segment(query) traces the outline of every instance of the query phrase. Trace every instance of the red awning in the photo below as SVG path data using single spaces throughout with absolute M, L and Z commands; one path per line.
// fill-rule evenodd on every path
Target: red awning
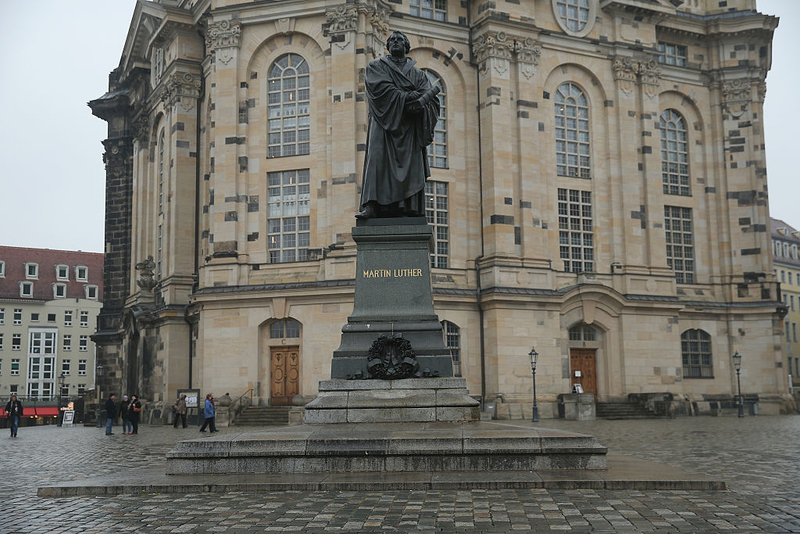
M 4 408 L 0 408 L 0 418 L 5 417 L 7 415 Z
M 37 416 L 42 417 L 58 416 L 59 412 L 58 407 L 36 407 L 35 410 Z

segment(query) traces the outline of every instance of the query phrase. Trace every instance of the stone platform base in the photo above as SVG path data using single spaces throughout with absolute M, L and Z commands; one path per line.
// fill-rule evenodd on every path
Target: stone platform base
M 459 422 L 478 421 L 480 417 L 480 403 L 469 396 L 465 378 L 444 378 L 416 378 L 396 380 L 348 380 L 336 379 L 319 381 L 319 396 L 305 406 L 305 424 L 353 423 L 447 422 Z
M 403 423 L 316 425 L 305 425 L 179 442 L 173 450 L 167 453 L 166 474 L 305 473 L 320 473 L 492 471 L 585 470 L 606 470 L 606 449 L 591 436 L 541 428 L 516 427 L 487 422 L 459 423 Z

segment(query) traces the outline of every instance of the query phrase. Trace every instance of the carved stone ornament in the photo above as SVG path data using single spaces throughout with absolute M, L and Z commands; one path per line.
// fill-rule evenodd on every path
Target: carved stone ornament
M 294 32 L 295 23 L 296 19 L 294 18 L 285 17 L 275 20 L 275 27 L 276 33 L 283 35 L 289 35 Z
M 199 76 L 191 73 L 173 73 L 165 82 L 163 91 L 161 95 L 161 100 L 165 102 L 169 108 L 180 102 L 181 107 L 186 111 L 191 110 L 195 105 L 200 95 L 201 84 L 201 80 Z
M 140 147 L 145 147 L 150 135 L 151 130 L 150 119 L 147 114 L 143 114 L 135 121 L 133 130 L 135 138 L 140 142 Z
M 751 79 L 736 79 L 730 81 L 724 82 L 722 86 L 722 93 L 723 99 L 726 103 L 737 102 L 749 102 L 751 99 Z
M 414 377 L 418 375 L 419 363 L 409 341 L 404 338 L 401 333 L 388 335 L 384 334 L 374 341 L 368 352 L 368 372 L 371 378 L 388 379 L 398 379 Z
M 331 42 L 337 44 L 340 48 L 344 49 L 350 41 L 349 32 L 357 31 L 358 21 L 358 10 L 355 5 L 343 4 L 335 7 L 326 12 L 326 21 L 323 25 L 323 35 L 331 38 Z
M 385 49 L 387 37 L 389 33 L 389 11 L 383 9 L 377 8 L 368 13 L 369 21 L 372 31 L 367 33 L 366 37 L 367 41 L 367 49 L 371 51 L 374 60 L 383 55 Z
M 514 46 L 514 41 L 509 39 L 505 32 L 501 32 L 494 33 L 487 33 L 480 36 L 474 46 L 474 52 L 478 62 L 481 65 L 489 59 L 492 65 L 498 74 L 502 74 L 508 70 L 508 63 L 512 58 L 512 53 Z
M 542 53 L 542 49 L 540 45 L 536 43 L 530 38 L 523 39 L 514 41 L 514 50 L 520 71 L 528 80 L 535 74 L 539 59 Z
M 660 79 L 662 70 L 657 61 L 653 59 L 639 59 L 628 57 L 615 57 L 612 63 L 612 67 L 614 74 L 614 79 L 620 83 L 620 88 L 625 95 L 630 95 L 633 91 L 636 83 L 642 84 L 645 95 L 649 98 L 654 98 L 658 93 L 660 85 Z
M 230 20 L 223 20 L 208 25 L 208 29 L 206 35 L 206 45 L 208 52 L 216 55 L 216 59 L 226 65 L 232 58 L 234 54 L 234 50 L 240 48 L 241 25 L 237 22 L 232 23 Z
M 139 277 L 136 284 L 143 290 L 150 291 L 155 287 L 157 283 L 155 279 L 154 272 L 156 266 L 151 254 L 143 261 L 136 264 L 135 268 L 139 273 Z

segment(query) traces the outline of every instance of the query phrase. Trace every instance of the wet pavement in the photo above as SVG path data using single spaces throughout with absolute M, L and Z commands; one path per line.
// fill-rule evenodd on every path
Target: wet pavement
M 195 429 L 142 426 L 137 436 L 120 435 L 106 436 L 100 428 L 50 426 L 21 429 L 16 440 L 0 433 L 0 466 L 3 476 L 0 488 L 0 533 L 77 532 L 377 532 L 725 532 L 800 532 L 800 416 L 760 417 L 736 417 L 580 422 L 544 420 L 538 426 L 592 434 L 613 453 L 669 464 L 684 470 L 726 480 L 729 491 L 648 491 L 515 489 L 352 491 L 277 491 L 180 494 L 136 494 L 99 497 L 37 498 L 37 486 L 114 473 L 128 473 L 133 477 L 144 469 L 158 469 L 165 464 L 164 455 L 178 439 L 202 437 Z M 511 421 L 516 425 L 533 425 L 522 421 Z M 223 434 L 241 429 L 222 429 Z

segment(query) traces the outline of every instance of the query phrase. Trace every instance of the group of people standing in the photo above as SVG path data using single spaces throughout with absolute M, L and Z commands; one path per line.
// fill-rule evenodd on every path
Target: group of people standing
M 107 415 L 106 426 L 105 431 L 106 435 L 113 435 L 113 424 L 118 415 L 122 420 L 123 431 L 122 434 L 138 434 L 138 428 L 142 406 L 138 396 L 134 394 L 129 398 L 128 395 L 123 395 L 122 400 L 118 406 L 116 403 L 116 394 L 112 393 L 107 400 L 105 404 L 105 408 Z

